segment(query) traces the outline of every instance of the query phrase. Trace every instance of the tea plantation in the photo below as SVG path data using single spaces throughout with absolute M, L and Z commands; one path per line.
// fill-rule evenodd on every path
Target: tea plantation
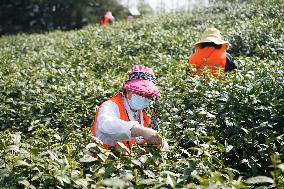
M 0 188 L 205 188 L 284 188 L 284 16 L 284 4 L 282 0 L 261 0 L 235 1 L 219 1 L 205 9 L 198 9 L 189 14 L 183 13 L 156 18 L 146 18 L 138 20 L 134 24 L 117 23 L 111 27 L 89 26 L 81 30 L 66 32 L 57 31 L 43 34 L 4 36 L 0 39 Z M 144 148 L 136 147 L 130 156 L 119 156 L 101 148 L 97 139 L 91 137 L 90 130 L 96 108 L 105 99 L 117 91 L 127 79 L 127 71 L 135 64 L 142 64 L 152 67 L 158 76 L 158 85 L 163 97 L 159 100 L 159 133 L 168 140 L 171 149 L 164 151 L 148 146 Z M 222 79 L 214 78 L 194 77 L 190 75 L 187 59 L 192 52 L 194 43 L 199 39 L 201 33 L 209 26 L 219 28 L 223 35 L 231 44 L 230 51 L 238 65 L 239 70 L 229 73 Z

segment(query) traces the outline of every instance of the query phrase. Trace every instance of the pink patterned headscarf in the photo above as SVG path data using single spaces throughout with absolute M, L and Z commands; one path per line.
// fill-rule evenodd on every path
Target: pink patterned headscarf
M 160 92 L 155 84 L 156 84 L 156 78 L 152 69 L 143 65 L 135 65 L 131 70 L 131 71 L 129 74 L 129 80 L 125 82 L 125 83 L 122 88 L 126 90 L 128 90 L 135 93 L 140 93 L 148 95 L 160 97 Z
M 105 15 L 107 18 L 112 19 L 114 18 L 111 11 L 107 11 Z

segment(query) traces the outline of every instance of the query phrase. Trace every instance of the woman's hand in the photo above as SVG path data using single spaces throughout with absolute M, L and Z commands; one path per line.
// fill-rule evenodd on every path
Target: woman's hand
M 149 144 L 157 145 L 161 145 L 162 143 L 162 138 L 158 133 L 158 132 L 150 128 L 143 127 L 138 124 L 139 125 L 133 125 L 132 129 L 131 130 L 131 135 L 134 137 L 142 136 L 146 141 Z

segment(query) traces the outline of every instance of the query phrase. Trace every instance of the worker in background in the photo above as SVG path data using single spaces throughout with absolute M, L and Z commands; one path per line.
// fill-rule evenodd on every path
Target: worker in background
M 207 29 L 206 29 L 202 36 L 200 40 L 194 44 L 195 46 L 196 52 L 191 55 L 190 55 L 188 60 L 190 65 L 194 68 L 193 74 L 196 75 L 200 75 L 203 71 L 205 67 L 209 68 L 212 75 L 215 76 L 219 74 L 217 73 L 222 73 L 236 69 L 237 69 L 237 67 L 234 62 L 231 55 L 225 51 L 229 48 L 229 42 L 222 39 L 222 38 L 221 34 L 219 30 L 215 28 L 209 28 Z
M 100 21 L 100 25 L 104 26 L 108 26 L 112 24 L 113 24 L 113 23 L 115 20 L 114 16 L 113 16 L 111 11 L 107 11 L 101 19 Z

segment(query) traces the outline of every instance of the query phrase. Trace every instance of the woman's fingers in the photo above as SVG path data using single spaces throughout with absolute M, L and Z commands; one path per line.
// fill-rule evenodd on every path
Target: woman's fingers
M 131 130 L 131 135 L 134 137 L 142 136 L 146 141 L 149 144 L 157 145 L 161 145 L 162 143 L 162 138 L 158 133 L 158 132 L 150 128 L 143 127 L 135 125 L 134 125 Z
M 155 132 L 151 132 L 148 136 L 145 137 L 145 141 L 146 140 L 148 144 L 159 145 L 163 144 L 162 143 L 162 138 L 157 132 L 153 130 Z

